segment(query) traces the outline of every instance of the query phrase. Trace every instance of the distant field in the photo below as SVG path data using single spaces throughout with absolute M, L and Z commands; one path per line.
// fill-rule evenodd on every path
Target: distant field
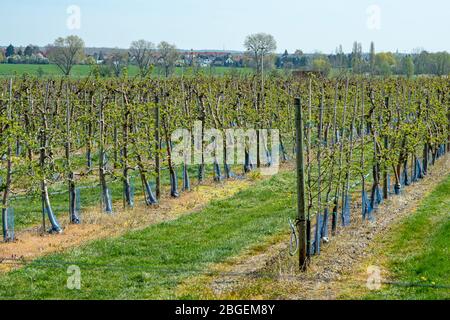
M 41 72 L 44 77 L 53 76 L 63 76 L 61 70 L 55 65 L 11 64 L 0 64 L 0 77 L 20 76 L 26 74 L 36 76 L 38 76 Z M 235 72 L 239 73 L 248 74 L 252 72 L 252 69 L 248 68 L 238 68 L 216 67 L 211 68 L 207 67 L 205 68 L 200 68 L 201 72 L 207 74 L 211 73 L 215 75 L 222 75 Z M 71 77 L 86 77 L 91 73 L 92 67 L 88 65 L 75 65 L 71 72 Z M 194 73 L 193 68 L 182 68 L 178 67 L 175 71 L 177 75 Z M 139 69 L 135 66 L 129 66 L 128 73 L 131 77 L 138 75 Z M 158 76 L 164 75 L 160 68 L 155 68 L 153 71 L 153 75 Z M 38 71 L 42 69 L 42 72 Z

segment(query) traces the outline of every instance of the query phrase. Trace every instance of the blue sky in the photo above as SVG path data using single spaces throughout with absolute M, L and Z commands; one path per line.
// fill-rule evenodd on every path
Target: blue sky
M 411 52 L 414 48 L 421 47 L 431 51 L 450 51 L 450 1 L 442 0 L 325 0 L 319 1 L 307 0 L 228 0 L 224 1 L 190 0 L 37 0 L 3 1 L 0 7 L 0 45 L 15 44 L 23 46 L 29 44 L 46 45 L 58 37 L 73 34 L 81 36 L 88 46 L 129 47 L 130 42 L 141 38 L 157 43 L 163 40 L 176 44 L 179 48 L 243 50 L 243 43 L 246 35 L 257 32 L 273 33 L 278 43 L 278 51 L 301 49 L 306 52 L 331 53 L 341 43 L 346 51 L 350 51 L 354 40 L 362 41 L 365 52 L 369 49 L 370 41 L 375 41 L 377 51 L 392 51 Z M 70 30 L 67 26 L 67 8 L 71 5 L 77 5 L 81 11 L 80 30 Z

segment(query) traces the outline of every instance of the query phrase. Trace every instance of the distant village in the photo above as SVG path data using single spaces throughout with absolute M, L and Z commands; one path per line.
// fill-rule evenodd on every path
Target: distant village
M 176 62 L 176 67 L 188 66 L 211 67 L 230 67 L 239 68 L 249 66 L 253 62 L 247 52 L 216 50 L 195 50 L 179 50 L 179 58 Z M 24 47 L 16 47 L 10 45 L 6 47 L 0 47 L 0 55 L 3 55 L 3 60 L 0 59 L 0 63 L 19 64 L 49 64 L 50 62 L 47 57 L 46 48 L 31 45 Z M 300 50 L 290 54 L 286 51 L 282 54 L 275 54 L 273 59 L 274 65 L 279 68 L 284 67 L 299 67 L 308 65 L 308 61 L 313 59 L 316 54 L 304 54 Z M 125 49 L 97 48 L 85 48 L 85 58 L 82 64 L 90 64 L 93 60 L 97 64 L 101 65 L 109 59 L 111 55 L 119 51 L 125 54 L 129 51 Z M 155 57 L 158 58 L 158 53 L 155 49 Z
M 430 53 L 423 49 L 418 49 L 410 54 L 387 52 L 376 53 L 373 42 L 368 53 L 364 52 L 360 43 L 354 42 L 352 53 L 344 53 L 340 45 L 335 52 L 330 54 L 316 53 L 305 53 L 299 49 L 294 52 L 270 53 L 264 56 L 264 69 L 277 69 L 318 72 L 326 76 L 333 72 L 348 71 L 358 74 L 368 74 L 386 76 L 396 74 L 410 77 L 414 75 L 450 75 L 450 53 L 444 52 Z M 257 68 L 254 57 L 250 51 L 200 50 L 182 50 L 174 48 L 177 54 L 172 63 L 173 67 L 196 67 L 200 68 L 217 67 L 242 68 L 246 67 Z M 50 47 L 41 47 L 30 45 L 23 47 L 9 46 L 0 47 L 0 63 L 7 64 L 50 64 L 49 53 Z M 121 67 L 136 63 L 129 49 L 107 48 L 85 48 L 83 57 L 77 64 L 94 65 L 114 65 L 120 63 L 114 60 L 119 56 Z M 151 50 L 153 65 L 165 65 L 159 49 Z

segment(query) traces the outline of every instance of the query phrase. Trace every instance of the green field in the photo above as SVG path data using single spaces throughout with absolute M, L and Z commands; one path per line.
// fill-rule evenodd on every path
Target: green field
M 50 65 L 14 64 L 0 64 L 0 77 L 5 77 L 20 76 L 26 74 L 34 76 L 42 75 L 44 77 L 64 76 L 59 68 L 55 65 Z M 205 74 L 222 75 L 229 73 L 237 73 L 248 74 L 252 72 L 252 69 L 248 68 L 238 68 L 216 67 L 211 68 L 207 67 L 205 68 L 200 68 L 199 71 Z M 77 65 L 72 68 L 71 75 L 73 77 L 85 77 L 91 75 L 92 67 L 88 65 Z M 175 71 L 176 76 L 184 74 L 188 75 L 196 72 L 191 68 L 185 68 L 177 67 Z M 132 77 L 136 76 L 140 73 L 136 66 L 128 66 L 128 75 Z M 163 72 L 160 68 L 156 67 L 153 71 L 153 76 L 162 76 Z

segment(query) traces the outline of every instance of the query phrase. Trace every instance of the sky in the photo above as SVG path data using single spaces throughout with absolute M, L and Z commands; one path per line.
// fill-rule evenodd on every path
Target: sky
M 301 50 L 310 53 L 317 52 L 332 53 L 341 43 L 345 52 L 350 52 L 354 41 L 362 42 L 364 51 L 369 51 L 370 42 L 374 40 L 377 51 L 398 51 L 408 53 L 417 48 L 423 48 L 429 51 L 450 51 L 450 43 L 448 39 L 450 32 L 450 1 L 446 0 L 306 0 L 227 0 L 223 1 L 205 0 L 17 0 L 2 2 L 0 8 L 0 46 L 11 44 L 18 46 L 32 44 L 43 46 L 53 42 L 57 37 L 73 34 L 80 36 L 88 47 L 113 47 L 128 48 L 133 40 L 143 39 L 156 43 L 165 41 L 176 44 L 179 49 L 245 50 L 243 44 L 247 35 L 260 32 L 272 34 L 276 39 L 278 52 Z

